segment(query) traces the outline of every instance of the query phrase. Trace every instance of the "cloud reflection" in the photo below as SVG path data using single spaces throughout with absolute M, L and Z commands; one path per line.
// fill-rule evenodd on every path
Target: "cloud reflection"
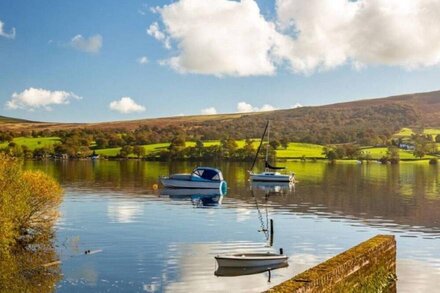
M 112 222 L 123 223 L 131 223 L 136 221 L 136 219 L 143 215 L 143 207 L 141 203 L 135 202 L 112 202 L 108 204 L 107 213 L 108 216 Z
M 438 285 L 440 277 L 440 259 L 432 259 L 428 262 L 437 264 L 435 265 L 427 264 L 427 261 L 421 261 L 410 259 L 398 259 L 397 262 L 398 292 L 434 292 L 436 287 L 438 290 Z

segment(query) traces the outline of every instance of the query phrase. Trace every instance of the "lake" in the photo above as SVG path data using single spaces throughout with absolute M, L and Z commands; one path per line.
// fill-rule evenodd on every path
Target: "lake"
M 60 208 L 61 217 L 56 227 L 56 249 L 61 261 L 62 279 L 56 284 L 57 292 L 225 292 L 256 292 L 265 290 L 377 234 L 394 234 L 397 241 L 398 292 L 437 292 L 440 276 L 440 171 L 438 166 L 431 166 L 426 163 L 403 163 L 399 165 L 363 164 L 344 163 L 333 165 L 322 162 L 289 162 L 284 164 L 296 174 L 298 182 L 293 186 L 251 186 L 247 179 L 246 163 L 211 163 L 197 164 L 186 162 L 172 163 L 133 161 L 27 161 L 24 168 L 41 170 L 56 178 L 65 190 L 64 201 Z M 215 255 L 244 250 L 260 251 L 265 249 L 266 239 L 264 233 L 258 231 L 266 221 L 266 217 L 274 220 L 275 226 L 274 248 L 282 247 L 289 258 L 289 266 L 272 271 L 269 283 L 267 272 L 251 275 L 231 277 L 216 276 Z M 155 190 L 159 175 L 189 171 L 196 165 L 206 165 L 220 167 L 228 184 L 228 193 L 223 196 L 205 196 Z

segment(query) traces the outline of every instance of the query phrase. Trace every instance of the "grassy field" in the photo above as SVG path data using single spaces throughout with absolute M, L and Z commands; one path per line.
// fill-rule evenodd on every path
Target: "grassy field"
M 277 157 L 285 159 L 290 158 L 300 158 L 304 156 L 307 158 L 324 158 L 323 151 L 323 146 L 313 144 L 299 143 L 289 143 L 288 148 L 284 149 L 281 148 L 277 150 Z M 166 150 L 170 143 L 159 143 L 155 144 L 143 145 L 147 155 L 158 152 L 162 150 Z M 113 148 L 101 149 L 94 151 L 98 154 L 108 156 L 116 156 L 119 152 L 121 148 Z M 220 145 L 220 140 L 212 140 L 210 141 L 205 141 L 203 146 L 207 147 L 216 145 Z M 237 140 L 237 144 L 239 148 L 243 148 L 245 144 L 245 140 Z M 186 142 L 186 147 L 195 147 L 195 142 Z M 253 144 L 255 149 L 258 147 L 259 141 L 254 139 Z
M 393 135 L 394 137 L 399 138 L 409 137 L 413 134 L 414 134 L 413 130 L 408 128 L 402 128 L 399 132 Z
M 323 153 L 323 146 L 314 144 L 300 143 L 289 143 L 287 149 L 281 149 L 281 148 L 277 150 L 277 157 L 280 158 L 300 158 L 304 156 L 304 157 L 309 158 L 324 158 L 325 156 Z
M 406 128 L 402 128 L 399 132 L 393 135 L 393 137 L 398 138 L 407 138 L 411 137 L 412 134 L 416 134 L 415 133 L 412 129 Z M 424 128 L 423 134 L 428 135 L 432 135 L 435 139 L 435 136 L 440 134 L 440 128 L 426 128 L 425 130 Z
M 436 135 L 440 135 L 440 129 L 436 128 L 438 129 L 432 128 L 428 128 L 424 130 L 424 134 L 432 135 L 435 138 Z
M 18 145 L 25 145 L 31 150 L 33 150 L 37 148 L 41 148 L 41 147 L 53 145 L 60 142 L 60 141 L 59 137 L 40 137 L 36 138 L 28 137 L 17 137 L 13 139 L 14 140 L 12 141 Z M 3 148 L 8 146 L 8 142 L 5 142 L 0 144 L 0 148 Z
M 156 144 L 141 145 L 144 148 L 147 155 L 149 154 L 156 153 L 162 150 L 166 150 L 169 147 L 170 143 L 158 143 Z M 113 148 L 99 149 L 95 150 L 96 153 L 101 155 L 110 156 L 116 156 L 119 152 L 121 148 L 119 147 L 115 147 L 117 148 Z M 207 147 L 216 145 L 220 145 L 220 141 L 218 140 L 212 140 L 208 141 L 204 141 L 204 146 Z M 237 140 L 237 144 L 239 148 L 242 148 L 245 144 L 245 140 Z M 186 142 L 186 147 L 193 147 L 197 144 L 195 142 L 189 141 L 191 142 Z M 253 142 L 255 149 L 258 145 L 258 141 Z
M 387 148 L 385 147 L 375 147 L 371 148 L 363 148 L 362 151 L 364 155 L 368 154 L 370 155 L 372 159 L 376 159 L 377 160 L 381 158 L 382 157 L 387 155 Z M 416 159 L 413 154 L 412 151 L 408 151 L 400 149 L 399 152 L 400 159 L 405 160 L 414 160 Z M 424 158 L 432 158 L 433 156 L 426 155 Z

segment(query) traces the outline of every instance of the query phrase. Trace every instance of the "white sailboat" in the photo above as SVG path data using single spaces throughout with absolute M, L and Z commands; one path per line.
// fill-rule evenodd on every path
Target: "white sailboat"
M 270 137 L 270 121 L 268 121 L 259 145 L 254 161 L 250 170 L 249 171 L 251 181 L 262 182 L 294 182 L 294 173 L 292 172 L 288 174 L 284 174 L 276 171 L 277 170 L 281 170 L 286 168 L 282 167 L 271 166 L 268 161 L 269 157 L 269 151 L 270 143 L 269 145 Z M 265 161 L 265 170 L 260 173 L 254 173 L 252 170 L 255 164 L 265 136 L 267 131 L 267 139 Z

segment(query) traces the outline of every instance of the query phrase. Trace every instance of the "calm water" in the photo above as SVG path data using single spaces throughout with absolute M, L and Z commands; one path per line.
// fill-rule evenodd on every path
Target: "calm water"
M 398 250 L 398 292 L 439 292 L 438 281 L 440 277 L 440 169 L 426 163 L 418 164 L 403 163 L 397 166 L 375 164 L 363 165 L 347 164 L 331 165 L 321 162 L 313 163 L 287 162 L 288 169 L 296 171 L 298 183 L 293 187 L 276 188 L 267 186 L 250 186 L 246 172 L 247 164 L 227 163 L 216 166 L 222 169 L 229 186 L 228 195 L 221 197 L 205 197 L 176 194 L 152 189 L 159 175 L 192 170 L 194 163 L 167 164 L 155 162 L 77 161 L 73 162 L 26 162 L 26 168 L 40 169 L 56 177 L 65 189 L 65 198 L 60 210 L 62 215 L 57 227 L 57 251 L 62 261 L 62 279 L 57 285 L 57 292 L 137 292 L 213 292 L 222 291 L 239 292 L 262 291 L 379 233 L 396 235 Z M 283 247 L 289 258 L 289 267 L 272 271 L 270 284 L 267 273 L 234 277 L 218 277 L 214 275 L 216 268 L 214 255 L 244 250 L 264 250 L 265 236 L 259 231 L 260 225 L 255 198 L 265 222 L 267 213 L 275 222 L 275 247 Z M 84 250 L 99 251 L 85 256 Z

